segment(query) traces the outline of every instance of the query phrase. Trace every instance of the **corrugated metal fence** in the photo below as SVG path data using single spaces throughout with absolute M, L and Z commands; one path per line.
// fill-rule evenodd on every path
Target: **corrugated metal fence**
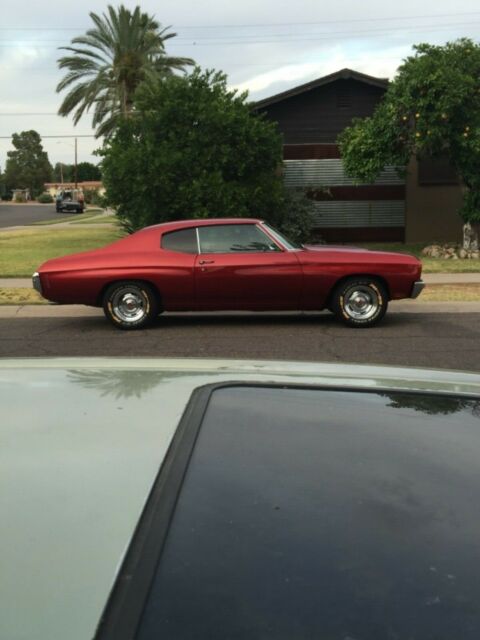
M 401 227 L 405 225 L 405 200 L 378 200 L 364 201 L 354 200 L 327 200 L 315 203 L 316 212 L 316 223 L 319 228 L 336 227 Z M 290 187 L 316 187 L 353 186 L 354 182 L 344 171 L 342 160 L 338 159 L 314 159 L 310 160 L 284 160 L 284 176 L 285 184 Z M 374 183 L 374 185 L 404 185 L 405 181 L 399 177 L 394 167 L 386 167 Z

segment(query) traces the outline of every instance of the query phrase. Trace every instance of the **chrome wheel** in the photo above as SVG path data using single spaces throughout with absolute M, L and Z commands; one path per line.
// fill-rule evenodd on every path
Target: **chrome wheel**
M 151 323 L 160 312 L 160 303 L 158 295 L 151 285 L 137 281 L 126 281 L 122 282 L 114 283 L 108 287 L 103 297 L 103 307 L 106 317 L 116 326 L 121 329 L 129 330 L 142 328 Z
M 353 320 L 368 320 L 376 314 L 379 308 L 380 301 L 379 292 L 370 286 L 356 284 L 347 289 L 343 297 L 343 308 L 346 314 Z
M 137 323 L 147 314 L 149 305 L 148 300 L 144 293 L 136 287 L 129 287 L 131 288 L 116 291 L 112 298 L 111 302 L 113 314 L 121 321 L 127 323 Z
M 377 279 L 359 276 L 350 278 L 340 283 L 333 292 L 330 299 L 331 310 L 335 313 L 338 319 L 348 326 L 361 327 L 369 327 L 378 323 L 386 313 L 389 298 L 387 287 Z

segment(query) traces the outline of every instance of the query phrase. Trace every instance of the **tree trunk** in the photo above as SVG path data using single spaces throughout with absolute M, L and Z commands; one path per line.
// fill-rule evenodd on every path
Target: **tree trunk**
M 466 222 L 463 227 L 463 247 L 466 251 L 477 252 L 479 251 L 479 239 L 480 223 L 472 223 Z

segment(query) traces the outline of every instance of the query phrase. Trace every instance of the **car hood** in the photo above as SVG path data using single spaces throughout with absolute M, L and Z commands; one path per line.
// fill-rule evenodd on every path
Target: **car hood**
M 367 255 L 373 258 L 377 256 L 380 256 L 384 258 L 391 257 L 401 261 L 405 259 L 406 263 L 413 261 L 417 263 L 422 262 L 415 257 L 415 256 L 408 254 L 397 252 L 380 251 L 358 247 L 341 245 L 304 245 L 304 249 L 309 252 L 313 252 L 322 254 L 329 253 L 339 254 L 343 255 L 348 254 L 357 255 Z
M 0 510 L 9 516 L 2 520 L 2 544 L 0 548 L 0 638 L 19 638 L 84 640 L 92 637 L 152 485 L 192 392 L 201 385 L 230 382 L 316 385 L 331 389 L 388 390 L 431 390 L 446 394 L 480 394 L 480 376 L 474 374 L 329 364 L 156 359 L 73 358 L 67 359 L 0 360 L 0 401 L 4 409 L 0 429 L 2 444 L 0 451 Z
M 363 248 L 357 247 L 353 247 L 342 245 L 330 245 L 332 244 L 324 245 L 321 244 L 317 245 L 313 245 L 307 244 L 303 245 L 306 250 L 311 251 L 330 251 L 335 250 L 333 251 L 348 252 L 367 252 L 370 250 Z

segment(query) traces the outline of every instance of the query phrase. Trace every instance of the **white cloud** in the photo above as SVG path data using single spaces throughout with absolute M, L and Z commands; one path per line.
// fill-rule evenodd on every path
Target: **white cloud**
M 381 54 L 377 52 L 366 51 L 357 55 L 349 53 L 341 47 L 337 47 L 326 56 L 324 52 L 321 53 L 322 60 L 288 65 L 263 73 L 255 75 L 239 84 L 232 86 L 238 91 L 247 91 L 256 99 L 268 95 L 272 95 L 272 90 L 276 93 L 335 72 L 343 68 L 348 68 L 377 77 L 386 78 L 392 78 L 402 59 L 412 51 L 408 45 L 389 49 L 382 50 Z
M 477 0 L 423 0 L 403 0 L 401 5 L 378 0 L 337 0 L 327 6 L 317 0 L 245 0 L 241 2 L 209 0 L 168 0 L 122 0 L 130 8 L 140 4 L 144 11 L 154 14 L 163 25 L 171 25 L 178 37 L 168 42 L 167 49 L 170 54 L 193 57 L 201 66 L 223 70 L 228 74 L 230 84 L 242 90 L 247 89 L 255 99 L 266 97 L 345 67 L 349 67 L 374 76 L 391 77 L 413 43 L 421 41 L 442 42 L 465 35 L 477 37 L 480 12 Z M 67 45 L 73 36 L 84 32 L 91 24 L 88 11 L 104 12 L 108 3 L 104 0 L 90 0 L 89 5 L 59 0 L 16 0 L 3 12 L 0 48 L 0 136 L 8 136 L 15 131 L 35 129 L 42 135 L 70 135 L 91 133 L 91 117 L 87 114 L 75 129 L 70 118 L 61 118 L 56 115 L 1 117 L 4 112 L 56 114 L 61 98 L 55 91 L 61 73 L 57 70 L 58 47 Z M 52 162 L 69 159 L 68 146 L 43 138 Z M 98 161 L 90 152 L 99 146 L 95 139 L 81 138 L 79 142 L 79 159 Z M 8 140 L 0 140 L 0 165 L 4 165 Z

